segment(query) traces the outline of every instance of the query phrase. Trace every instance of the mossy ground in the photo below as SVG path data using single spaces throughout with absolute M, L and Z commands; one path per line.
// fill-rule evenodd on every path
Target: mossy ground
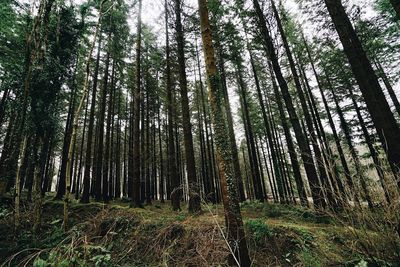
M 142 209 L 129 207 L 129 203 L 121 201 L 108 204 L 94 203 L 86 204 L 72 203 L 70 213 L 70 229 L 66 234 L 61 230 L 63 207 L 63 202 L 47 199 L 44 205 L 42 231 L 36 235 L 31 232 L 32 220 L 30 212 L 24 212 L 22 218 L 22 227 L 16 235 L 13 230 L 13 218 L 11 208 L 4 204 L 0 212 L 0 260 L 7 266 L 27 265 L 42 266 L 225 266 L 229 251 L 221 232 L 225 229 L 222 205 L 203 205 L 203 214 L 190 216 L 185 208 L 180 212 L 171 211 L 169 204 L 156 202 Z M 362 253 L 364 247 L 375 240 L 365 242 L 356 238 L 353 232 L 358 230 L 340 223 L 330 216 L 318 214 L 310 210 L 297 207 L 282 205 L 247 202 L 242 204 L 242 210 L 251 257 L 254 266 L 355 266 L 369 263 L 396 266 L 396 254 L 388 248 L 384 240 L 379 240 L 379 233 L 376 233 L 377 242 L 384 242 L 378 245 L 371 244 L 371 254 Z

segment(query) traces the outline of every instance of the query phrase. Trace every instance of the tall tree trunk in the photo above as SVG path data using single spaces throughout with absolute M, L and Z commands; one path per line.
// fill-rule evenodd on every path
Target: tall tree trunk
M 133 140 L 133 157 L 132 166 L 128 167 L 133 169 L 132 207 L 141 207 L 142 205 L 140 200 L 141 174 L 141 159 L 140 155 L 141 151 L 140 144 L 140 114 L 141 92 L 141 58 L 142 22 L 141 18 L 142 6 L 142 0 L 139 0 L 137 24 L 136 57 L 135 86 L 133 92 L 133 124 L 132 128 Z
M 97 36 L 99 31 L 102 14 L 102 10 L 103 4 L 106 0 L 103 0 L 100 5 L 99 15 L 97 23 L 95 27 L 94 38 L 91 44 L 86 61 L 85 66 L 85 77 L 82 91 L 82 95 L 77 108 L 74 114 L 74 118 L 70 144 L 68 158 L 67 162 L 66 185 L 66 192 L 64 200 L 64 205 L 63 228 L 65 232 L 68 228 L 68 215 L 69 203 L 70 199 L 69 199 L 71 183 L 71 173 L 73 145 L 74 145 L 76 139 L 79 121 L 80 114 L 83 108 L 86 97 L 87 98 L 89 82 L 90 70 L 91 61 L 92 55 L 96 41 Z
M 223 55 L 223 51 L 219 39 L 218 34 L 217 34 L 215 43 L 217 51 L 217 62 L 224 91 L 224 102 L 226 113 L 230 140 L 232 147 L 234 171 L 238 185 L 240 201 L 244 201 L 243 185 L 242 180 L 239 162 L 238 153 L 234 129 L 232 112 L 231 109 L 226 81 L 226 76 L 224 60 Z
M 211 146 L 209 136 L 209 121 L 207 113 L 208 109 L 206 109 L 206 99 L 204 95 L 204 89 L 201 70 L 199 53 L 198 49 L 197 40 L 196 41 L 196 50 L 197 68 L 199 79 L 199 86 L 200 92 L 199 101 L 201 101 L 201 110 L 200 112 L 204 121 L 204 132 L 203 145 L 204 155 L 205 175 L 207 176 L 206 180 L 207 186 L 206 184 L 207 189 L 205 193 L 206 193 L 206 199 L 214 203 L 216 202 L 215 195 L 215 191 L 214 182 L 215 178 L 214 175 L 212 158 L 211 151 Z
M 355 31 L 348 17 L 342 4 L 341 0 L 324 0 L 329 13 L 332 19 L 342 44 L 351 66 L 352 70 L 365 100 L 378 134 L 383 145 L 387 149 L 388 160 L 392 167 L 398 181 L 398 186 L 400 190 L 400 129 L 386 100 L 376 75 L 367 56 Z M 400 6 L 398 4 L 394 6 Z
M 369 207 L 372 208 L 373 204 L 368 191 L 365 184 L 365 177 L 363 173 L 361 163 L 358 155 L 353 143 L 351 135 L 349 126 L 345 119 L 344 114 L 339 104 L 339 100 L 330 82 L 328 74 L 326 74 L 327 79 L 332 95 L 333 99 L 335 103 L 337 113 L 338 113 L 342 129 L 345 135 L 346 139 L 350 152 L 350 154 L 354 162 L 358 178 L 363 188 L 365 196 L 367 200 Z
M 159 104 L 159 107 L 157 115 L 158 129 L 158 135 L 159 155 L 159 162 L 160 166 L 159 179 L 159 190 L 160 202 L 164 204 L 164 196 L 165 192 L 164 188 L 165 188 L 164 168 L 163 146 L 162 143 L 162 125 L 160 113 L 161 108 L 161 104 Z M 160 102 L 160 99 L 157 100 Z
M 254 182 L 255 196 L 257 200 L 262 201 L 264 200 L 264 196 L 263 192 L 262 187 L 259 164 L 258 164 L 256 147 L 254 137 L 250 116 L 247 97 L 247 89 L 242 76 L 243 69 L 240 62 L 236 59 L 234 64 L 236 65 L 236 73 L 237 81 L 239 89 L 239 93 L 242 105 L 243 120 L 245 127 L 246 136 L 248 143 L 248 150 L 250 161 L 252 177 Z
M 324 106 L 325 110 L 327 114 L 329 124 L 332 131 L 336 146 L 343 169 L 345 176 L 347 184 L 349 187 L 348 194 L 354 197 L 354 200 L 358 202 L 357 194 L 354 194 L 355 190 L 354 185 L 352 178 L 350 174 L 350 170 L 341 144 L 340 139 L 335 126 L 333 119 L 323 88 L 320 78 L 315 68 L 314 60 L 313 60 L 310 49 L 303 35 L 302 37 L 306 48 L 307 55 L 309 60 L 315 77 L 317 82 L 318 88 L 320 92 Z
M 97 50 L 97 54 L 94 72 L 93 78 L 93 82 L 91 100 L 90 112 L 88 130 L 87 137 L 88 135 L 87 141 L 85 159 L 85 163 L 83 181 L 83 190 L 82 195 L 80 201 L 82 203 L 89 203 L 90 187 L 90 182 L 92 163 L 92 148 L 93 142 L 94 122 L 96 110 L 95 107 L 96 105 L 97 91 L 98 75 L 99 71 L 100 57 L 102 37 L 101 31 L 99 34 L 99 38 Z
M 324 129 L 321 119 L 317 104 L 309 83 L 305 70 L 304 65 L 299 61 L 300 68 L 300 72 L 302 77 L 303 82 L 303 86 L 306 90 L 305 95 L 308 104 L 311 110 L 311 114 L 316 131 L 317 135 L 319 139 L 324 152 L 322 155 L 324 160 L 327 167 L 328 175 L 332 184 L 332 187 L 336 194 L 334 196 L 337 203 L 341 209 L 346 199 L 345 189 L 339 175 L 338 167 L 335 161 L 334 155 L 332 151 Z
M 236 264 L 240 266 L 250 266 L 251 264 L 246 241 L 242 218 L 240 212 L 238 191 L 236 178 L 234 174 L 232 159 L 232 145 L 225 137 L 230 133 L 226 126 L 226 117 L 223 115 L 226 114 L 223 110 L 224 105 L 223 90 L 220 77 L 217 69 L 212 39 L 211 27 L 209 21 L 207 2 L 203 0 L 198 1 L 199 6 L 200 20 L 203 44 L 203 49 L 206 65 L 206 70 L 209 89 L 209 96 L 212 112 L 212 116 L 215 133 L 215 141 L 217 149 L 217 158 L 219 166 L 220 177 L 222 194 L 224 206 L 226 222 L 228 231 L 228 240 L 231 251 L 235 256 L 235 262 L 231 260 L 231 265 Z
M 89 97 L 87 97 L 85 112 L 84 119 L 84 123 L 82 131 L 82 137 L 80 146 L 80 150 L 79 161 L 77 185 L 77 189 L 75 193 L 75 199 L 79 199 L 80 190 L 81 178 L 82 174 L 83 158 L 85 144 L 86 130 L 87 121 L 87 117 L 89 106 Z
M 169 183 L 167 183 L 167 196 L 171 198 L 171 204 L 174 211 L 180 210 L 180 186 L 177 174 L 176 157 L 175 147 L 174 128 L 175 114 L 175 110 L 172 91 L 173 91 L 171 80 L 170 57 L 169 37 L 168 28 L 169 15 L 168 4 L 167 0 L 165 0 L 165 10 L 166 44 L 166 79 L 167 101 L 168 125 L 167 124 L 168 139 L 167 137 L 168 157 L 168 179 Z
M 318 180 L 318 176 L 307 139 L 301 127 L 300 122 L 290 95 L 287 83 L 283 76 L 279 62 L 272 39 L 268 31 L 264 15 L 258 2 L 258 0 L 252 0 L 257 14 L 259 25 L 261 29 L 263 39 L 266 46 L 266 51 L 272 64 L 272 68 L 278 81 L 289 115 L 290 120 L 300 149 L 301 155 L 310 186 L 315 208 L 320 209 L 324 208 L 326 203 L 325 202 L 322 190 Z
M 203 195 L 205 200 L 208 201 L 208 197 L 210 193 L 210 178 L 208 172 L 208 165 L 206 153 L 206 146 L 204 138 L 203 119 L 200 105 L 201 99 L 199 90 L 196 87 L 196 103 L 197 115 L 198 129 L 198 133 L 200 148 L 200 167 L 201 165 L 200 172 L 200 179 L 198 180 L 201 180 L 203 184 Z M 197 86 L 198 82 L 195 75 L 195 83 Z M 193 72 L 196 73 L 196 71 Z
M 293 171 L 295 174 L 295 180 L 299 195 L 300 201 L 303 206 L 309 206 L 307 195 L 305 190 L 305 186 L 302 178 L 300 174 L 300 165 L 297 156 L 296 149 L 294 144 L 285 112 L 280 92 L 276 83 L 274 74 L 271 66 L 269 67 L 270 73 L 272 80 L 272 84 L 274 92 L 276 102 L 277 102 L 279 114 L 282 125 L 284 132 L 287 146 L 290 158 Z
M 254 61 L 253 56 L 250 50 L 248 44 L 248 48 L 250 56 L 250 61 L 255 82 L 257 93 L 258 98 L 262 113 L 265 129 L 266 129 L 267 139 L 268 140 L 271 154 L 275 176 L 278 183 L 278 190 L 280 190 L 279 195 L 281 199 L 280 200 L 281 202 L 285 201 L 283 200 L 284 194 L 283 196 L 282 181 L 282 175 L 280 171 L 277 159 L 276 151 L 274 145 L 273 140 L 270 123 L 268 119 L 263 98 L 261 91 L 259 80 Z M 294 173 L 299 176 L 297 178 L 301 178 L 300 169 Z
M 293 75 L 296 91 L 299 98 L 305 119 L 306 124 L 308 131 L 310 135 L 311 142 L 314 152 L 319 172 L 319 176 L 325 191 L 329 204 L 335 208 L 336 204 L 334 201 L 332 191 L 330 190 L 327 173 L 323 162 L 322 153 L 319 145 L 318 140 L 311 117 L 306 101 L 303 90 L 301 86 L 300 80 L 288 41 L 285 33 L 277 10 L 275 4 L 273 0 L 271 0 L 272 7 L 277 23 L 278 29 L 280 33 L 289 63 L 292 75 Z
M 200 212 L 201 210 L 199 190 L 199 186 L 196 180 L 196 169 L 193 144 L 193 138 L 191 130 L 190 115 L 187 82 L 184 49 L 184 36 L 181 18 L 181 0 L 174 0 L 175 4 L 175 11 L 176 19 L 175 23 L 177 43 L 177 50 L 179 74 L 179 80 L 181 96 L 182 114 L 182 120 L 184 140 L 185 156 L 186 160 L 187 174 L 189 189 L 189 212 L 194 213 Z
M 148 70 L 146 70 L 145 78 L 146 80 L 146 93 L 145 97 L 146 101 L 145 116 L 145 127 L 143 128 L 145 132 L 145 138 L 143 142 L 145 146 L 143 152 L 144 156 L 145 174 L 144 173 L 145 181 L 145 196 L 146 205 L 151 205 L 151 176 L 150 172 L 151 156 L 151 142 L 150 138 L 151 132 L 150 117 L 150 113 L 149 92 L 150 88 L 148 88 Z
M 108 51 L 106 57 L 104 73 L 102 88 L 100 98 L 100 108 L 98 112 L 97 123 L 97 132 L 96 134 L 97 138 L 97 142 L 96 146 L 97 148 L 96 152 L 95 169 L 96 170 L 94 180 L 94 193 L 96 201 L 100 201 L 101 199 L 105 197 L 104 201 L 107 202 L 108 200 L 108 192 L 107 180 L 103 180 L 103 165 L 107 163 L 104 162 L 104 129 L 106 108 L 108 91 L 109 63 L 110 65 L 110 51 Z M 111 42 L 111 30 L 108 37 L 108 45 L 110 48 Z
M 274 185 L 273 178 L 269 170 L 268 166 L 268 162 L 267 160 L 265 151 L 261 138 L 260 139 L 260 145 L 262 154 L 265 167 L 265 168 L 267 172 L 268 181 L 270 186 L 274 201 L 275 202 L 279 202 L 279 195 Z M 271 165 L 271 169 L 273 168 Z
M 393 88 L 391 83 L 384 70 L 382 66 L 379 61 L 375 60 L 375 65 L 377 68 L 379 74 L 383 81 L 391 99 L 399 116 L 400 116 L 400 103 Z
M 125 165 L 125 154 L 126 153 L 122 154 L 122 160 L 121 157 L 121 145 L 122 147 L 121 141 L 122 137 L 121 134 L 122 130 L 121 125 L 121 101 L 122 89 L 115 93 L 118 93 L 118 97 L 116 99 L 118 107 L 117 108 L 116 137 L 117 141 L 115 149 L 115 198 L 119 199 L 120 197 L 121 199 L 121 192 L 122 190 L 123 193 L 124 189 L 121 190 L 121 168 Z M 126 173 L 122 172 L 123 178 L 124 181 L 125 179 L 125 174 Z
M 384 172 L 382 167 L 377 153 L 374 147 L 374 143 L 370 135 L 366 126 L 359 107 L 356 100 L 353 90 L 351 86 L 348 87 L 350 93 L 350 97 L 358 118 L 363 134 L 371 156 L 373 160 L 374 164 L 376 170 L 387 202 L 390 203 L 391 201 L 390 194 L 389 196 L 389 191 L 385 182 L 385 177 Z M 364 179 L 361 181 L 363 184 L 363 188 L 367 195 L 369 194 Z
M 104 159 L 102 169 L 103 194 L 102 195 L 104 203 L 107 203 L 112 195 L 112 190 L 109 190 L 112 184 L 111 173 L 109 172 L 112 168 L 110 162 L 110 156 L 111 144 L 113 141 L 111 138 L 111 130 L 112 132 L 111 126 L 113 118 L 113 113 L 114 93 L 115 87 L 114 89 L 115 69 L 115 59 L 112 65 L 111 76 L 111 80 L 109 96 L 108 101 L 106 128 L 105 144 Z M 104 79 L 104 83 L 107 84 L 107 83 Z M 106 90 L 104 93 L 106 94 Z M 105 120 L 105 113 L 104 118 Z M 107 72 L 107 67 L 106 70 Z
M 16 175 L 15 197 L 15 202 L 14 223 L 14 230 L 15 234 L 18 234 L 18 232 L 20 225 L 20 210 L 21 190 L 21 168 L 23 160 L 24 159 L 20 159 L 19 162 Z M 21 151 L 21 155 L 24 155 L 26 150 L 27 140 L 27 136 L 25 136 L 24 139 L 23 143 L 21 144 L 22 146 L 20 150 Z
M 62 199 L 65 193 L 65 181 L 66 169 L 68 154 L 69 145 L 71 140 L 72 126 L 72 122 L 74 119 L 73 117 L 75 110 L 76 95 L 77 87 L 75 83 L 73 87 L 71 90 L 71 94 L 68 112 L 65 129 L 64 134 L 62 154 L 61 159 L 61 163 L 59 179 L 56 196 L 54 197 L 57 199 Z M 76 77 L 76 72 L 77 70 L 75 68 L 75 75 Z

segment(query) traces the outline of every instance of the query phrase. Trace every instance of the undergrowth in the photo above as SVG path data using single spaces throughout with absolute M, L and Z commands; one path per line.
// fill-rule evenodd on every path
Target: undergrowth
M 71 208 L 72 227 L 65 233 L 61 230 L 62 202 L 48 201 L 44 205 L 42 233 L 35 235 L 30 232 L 30 212 L 28 206 L 22 215 L 23 226 L 18 233 L 13 233 L 12 224 L 12 209 L 5 207 L 0 208 L 0 235 L 5 238 L 0 239 L 0 259 L 4 259 L 3 266 L 124 266 L 226 266 L 226 261 L 229 251 L 220 231 L 224 224 L 223 208 L 219 205 L 209 206 L 202 215 L 191 216 L 186 211 L 172 212 L 167 204 L 157 204 L 140 209 L 128 208 L 128 203 L 120 202 L 107 205 L 96 203 L 85 205 L 74 203 Z M 343 219 L 326 214 L 321 214 L 305 208 L 245 201 L 241 206 L 243 213 L 245 229 L 251 258 L 254 266 L 362 266 L 365 262 L 369 267 L 377 263 L 381 266 L 398 266 L 396 251 L 388 244 L 394 240 L 379 240 L 379 231 L 370 230 L 369 237 L 374 235 L 377 239 L 369 242 L 380 242 L 379 247 L 388 247 L 386 252 L 372 250 L 365 254 L 366 240 L 355 239 L 354 232 L 363 233 L 365 226 L 344 225 Z

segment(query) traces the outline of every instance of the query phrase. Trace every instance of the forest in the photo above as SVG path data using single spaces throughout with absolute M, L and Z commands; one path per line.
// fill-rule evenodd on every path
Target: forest
M 400 266 L 400 0 L 33 0 L 1 0 L 0 9 L 0 266 L 244 266 Z

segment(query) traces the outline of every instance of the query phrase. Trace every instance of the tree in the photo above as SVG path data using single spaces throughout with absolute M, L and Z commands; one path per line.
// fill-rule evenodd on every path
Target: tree
M 91 59 L 94 48 L 99 30 L 102 16 L 103 6 L 106 0 L 103 0 L 100 5 L 98 20 L 96 24 L 94 34 L 94 38 L 90 47 L 89 50 L 85 65 L 85 77 L 83 87 L 83 92 L 77 108 L 75 112 L 72 131 L 70 144 L 68 152 L 67 164 L 66 183 L 66 192 L 64 200 L 64 207 L 63 228 L 65 232 L 68 228 L 68 212 L 70 197 L 71 182 L 72 158 L 73 154 L 73 150 L 76 138 L 79 121 L 80 114 L 83 108 L 86 97 L 87 99 L 89 80 Z
M 220 174 L 222 195 L 225 213 L 225 219 L 228 231 L 228 239 L 231 251 L 235 256 L 236 264 L 250 267 L 251 263 L 248 252 L 239 204 L 237 186 L 237 182 L 234 175 L 232 163 L 232 154 L 230 142 L 224 137 L 229 133 L 226 124 L 226 118 L 222 109 L 223 105 L 223 97 L 221 81 L 217 69 L 214 50 L 212 40 L 211 26 L 209 20 L 207 2 L 204 0 L 198 0 L 200 20 L 203 44 L 203 49 L 206 65 L 206 70 L 209 92 L 209 98 L 212 111 L 212 120 L 215 131 L 215 140 L 217 151 L 217 158 Z
M 142 36 L 141 38 L 142 30 L 141 12 L 142 10 L 142 0 L 139 0 L 138 5 L 137 29 L 136 50 L 135 86 L 133 92 L 133 123 L 132 127 L 133 141 L 133 165 L 129 167 L 133 169 L 132 207 L 141 207 L 142 205 L 140 199 L 140 188 L 141 186 L 140 181 L 141 169 L 140 171 L 141 164 L 140 155 L 141 151 L 140 146 L 140 114 L 141 92 L 141 44 Z
M 175 23 L 177 43 L 177 50 L 179 69 L 179 79 L 181 96 L 182 114 L 182 119 L 184 139 L 185 155 L 186 159 L 187 173 L 189 189 L 189 211 L 192 213 L 196 213 L 201 211 L 199 189 L 196 179 L 196 169 L 193 144 L 193 138 L 191 129 L 189 105 L 186 72 L 184 49 L 184 35 L 181 20 L 181 0 L 174 0 L 175 4 L 175 11 L 176 19 Z
M 318 181 L 318 177 L 311 151 L 309 147 L 308 142 L 302 128 L 291 97 L 287 83 L 283 75 L 274 46 L 273 42 L 267 28 L 267 25 L 263 13 L 259 4 L 258 0 L 253 0 L 253 4 L 258 18 L 258 24 L 261 30 L 262 37 L 265 45 L 265 49 L 271 63 L 271 66 L 274 72 L 284 99 L 289 116 L 301 153 L 301 155 L 310 185 L 315 208 L 320 209 L 325 207 L 325 202 L 322 190 Z
M 356 79 L 365 100 L 378 134 L 383 145 L 387 152 L 389 162 L 397 177 L 399 189 L 400 187 L 400 179 L 398 178 L 400 170 L 400 129 L 388 104 L 383 93 L 377 77 L 366 54 L 356 33 L 348 17 L 342 4 L 341 0 L 325 0 L 326 6 L 334 24 L 344 49 L 344 51 L 349 61 L 353 73 Z
M 398 20 L 400 17 L 400 1 L 398 0 L 390 0 L 390 2 L 397 15 Z

